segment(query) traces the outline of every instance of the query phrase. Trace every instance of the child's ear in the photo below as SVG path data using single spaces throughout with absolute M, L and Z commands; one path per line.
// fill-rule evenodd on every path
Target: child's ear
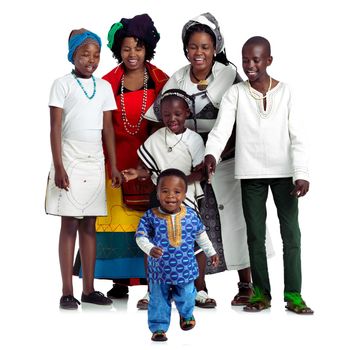
M 269 56 L 267 60 L 267 65 L 270 66 L 272 64 L 273 58 L 272 56 Z
M 186 113 L 186 119 L 187 117 L 188 119 L 191 114 L 191 112 L 189 108 L 187 108 Z

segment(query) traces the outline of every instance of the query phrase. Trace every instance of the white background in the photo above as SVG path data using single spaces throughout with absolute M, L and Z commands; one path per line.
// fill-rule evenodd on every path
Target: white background
M 2 202 L 0 316 L 2 321 L 0 343 L 2 349 L 110 349 L 163 347 L 167 348 L 266 349 L 281 347 L 285 349 L 328 348 L 348 349 L 346 318 L 348 314 L 349 270 L 349 175 L 348 171 L 349 131 L 349 64 L 348 13 L 345 9 L 346 1 L 277 1 L 270 0 L 231 1 L 231 8 L 228 1 L 140 1 L 33 1 L 7 1 L 0 14 L 1 38 L 0 106 L 1 120 L 1 165 Z M 57 251 L 59 219 L 44 215 L 44 196 L 46 179 L 50 163 L 48 93 L 54 79 L 67 73 L 73 67 L 67 60 L 67 38 L 72 29 L 84 27 L 99 34 L 103 40 L 101 63 L 95 75 L 101 76 L 115 67 L 116 63 L 107 47 L 106 37 L 111 24 L 121 19 L 146 12 L 152 17 L 161 36 L 154 63 L 170 75 L 187 62 L 182 52 L 181 31 L 183 24 L 196 15 L 211 11 L 219 21 L 225 39 L 228 58 L 236 64 L 241 75 L 240 52 L 243 42 L 253 35 L 261 35 L 270 39 L 274 60 L 269 72 L 274 78 L 291 83 L 300 114 L 305 118 L 308 132 L 311 178 L 311 192 L 300 201 L 300 221 L 302 233 L 303 295 L 316 314 L 311 317 L 302 317 L 284 311 L 281 246 L 274 207 L 270 205 L 268 218 L 277 255 L 269 261 L 273 297 L 271 310 L 258 314 L 247 314 L 229 305 L 236 291 L 237 273 L 227 272 L 206 278 L 211 295 L 217 299 L 217 310 L 194 310 L 198 325 L 190 333 L 180 331 L 175 310 L 166 345 L 151 343 L 147 323 L 147 313 L 136 310 L 135 303 L 144 293 L 146 287 L 132 287 L 128 300 L 116 301 L 111 309 L 81 308 L 76 312 L 63 312 L 58 309 L 61 285 Z M 106 292 L 112 284 L 107 281 L 96 281 L 96 288 Z M 75 279 L 75 296 L 80 297 L 82 281 Z

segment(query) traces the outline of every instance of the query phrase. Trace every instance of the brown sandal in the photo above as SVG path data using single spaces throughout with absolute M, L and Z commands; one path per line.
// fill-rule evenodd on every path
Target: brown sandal
M 299 293 L 286 292 L 284 295 L 287 304 L 285 307 L 287 310 L 301 315 L 311 315 L 315 312 L 310 308 L 308 307 L 304 301 Z
M 231 305 L 234 306 L 243 306 L 248 304 L 251 296 L 253 293 L 252 285 L 251 283 L 243 282 L 239 282 L 238 284 L 239 292 L 234 298 L 231 302 Z M 247 290 L 249 290 L 249 294 L 247 295 L 242 295 L 241 292 L 242 289 Z
M 207 293 L 203 290 L 202 290 L 198 292 L 197 293 L 195 300 L 195 306 L 202 308 L 215 308 L 217 304 L 216 303 L 215 299 L 210 298 Z
M 259 312 L 267 309 L 271 307 L 271 302 L 269 297 L 258 287 L 254 287 L 253 290 L 253 294 L 250 298 L 248 303 L 243 309 L 243 311 L 250 312 Z
M 183 318 L 185 317 L 180 316 L 180 325 L 181 329 L 185 331 L 190 330 L 194 328 L 196 324 L 195 318 L 193 316 L 188 319 Z
M 143 299 L 138 300 L 137 304 L 137 308 L 140 310 L 148 310 L 149 298 L 149 293 L 147 292 Z
M 250 312 L 259 312 L 267 309 L 271 307 L 270 301 L 266 300 L 259 300 L 261 301 L 249 302 L 243 309 L 243 311 Z
M 151 340 L 154 341 L 167 341 L 166 333 L 164 331 L 160 330 L 157 331 L 152 334 Z

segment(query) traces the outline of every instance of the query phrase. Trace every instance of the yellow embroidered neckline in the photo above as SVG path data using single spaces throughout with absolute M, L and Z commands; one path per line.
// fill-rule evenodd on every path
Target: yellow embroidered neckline
M 153 214 L 160 218 L 165 220 L 167 224 L 167 229 L 169 242 L 171 246 L 175 247 L 179 247 L 181 245 L 182 239 L 182 228 L 181 221 L 186 215 L 186 209 L 185 205 L 182 205 L 179 213 L 175 214 L 175 225 L 173 225 L 172 216 L 171 214 L 162 213 L 158 208 L 153 208 L 152 210 Z

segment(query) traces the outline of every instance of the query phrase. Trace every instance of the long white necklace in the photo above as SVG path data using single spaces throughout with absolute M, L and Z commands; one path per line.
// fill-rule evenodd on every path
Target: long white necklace
M 182 133 L 180 138 L 174 145 L 170 146 L 168 145 L 167 140 L 167 129 L 168 131 L 167 127 L 165 130 L 165 142 L 167 149 L 168 152 L 172 152 L 173 149 L 182 139 L 184 132 Z
M 268 93 L 271 89 L 272 83 L 272 79 L 270 76 L 270 80 L 268 89 L 265 95 L 261 96 L 256 93 L 258 92 L 253 91 L 251 86 L 249 80 L 247 80 L 248 88 L 251 95 L 254 99 L 258 100 L 262 100 L 266 98 Z
M 147 90 L 148 74 L 146 68 L 144 70 L 144 78 L 143 95 L 141 109 L 140 117 L 137 123 L 135 124 L 131 124 L 127 118 L 125 106 L 124 95 L 124 74 L 122 75 L 121 82 L 121 95 L 120 93 L 121 108 L 123 124 L 125 131 L 130 135 L 135 135 L 139 132 L 142 120 L 143 120 L 146 111 L 147 99 Z

